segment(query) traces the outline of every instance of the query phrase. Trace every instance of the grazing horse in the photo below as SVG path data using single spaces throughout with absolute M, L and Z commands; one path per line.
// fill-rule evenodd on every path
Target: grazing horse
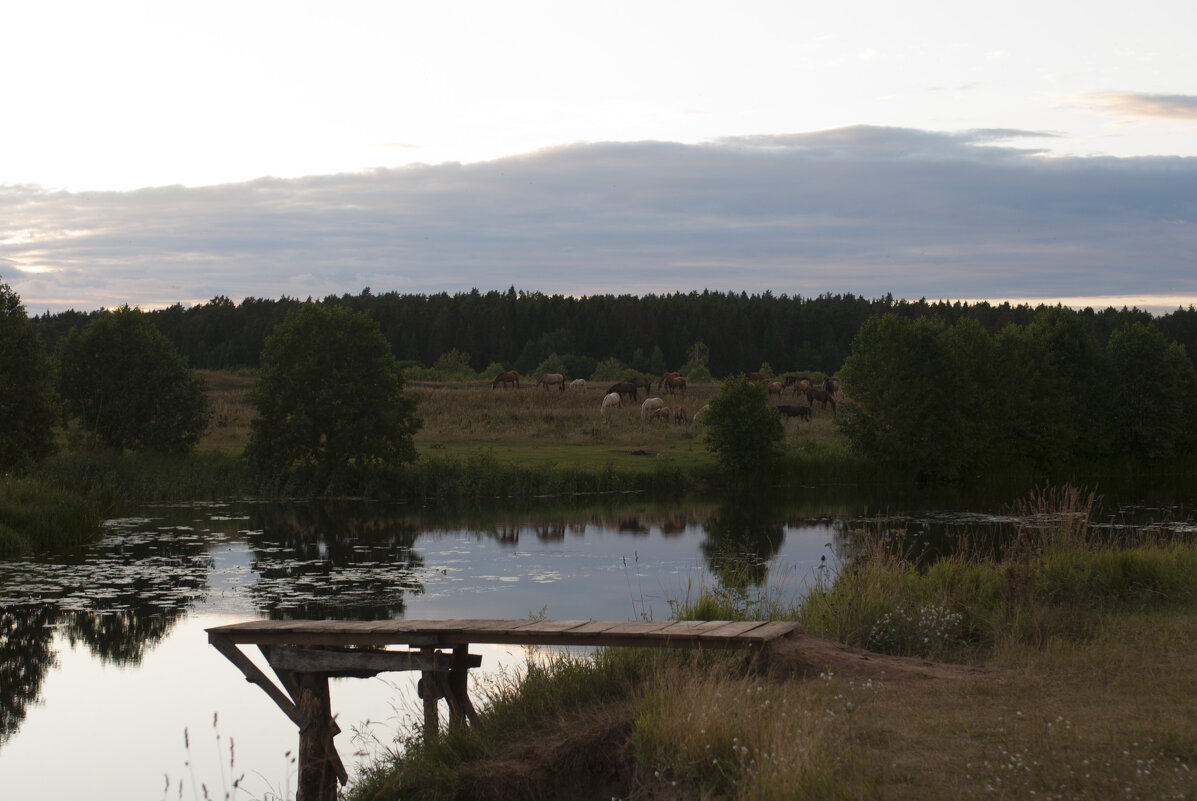
M 783 384 L 780 382 L 774 381 L 768 383 L 766 387 L 768 395 L 778 395 L 780 397 L 784 388 Z
M 639 389 L 644 389 L 646 396 L 652 387 L 652 383 L 651 379 L 641 377 L 637 377 L 628 382 L 634 385 Z
M 500 373 L 494 380 L 492 384 L 492 390 L 502 383 L 505 388 L 509 385 L 513 385 L 515 389 L 519 389 L 519 374 L 516 370 L 511 370 Z
M 613 385 L 606 391 L 609 393 L 616 393 L 627 396 L 633 401 L 638 399 L 638 388 L 634 383 L 628 382 L 621 382 Z
M 810 380 L 808 376 L 790 376 L 785 379 L 784 386 L 787 388 L 800 381 L 805 381 L 809 382 Z
M 674 412 L 674 420 L 677 425 L 688 425 L 690 421 L 687 411 L 684 407 L 678 406 Z
M 558 386 L 561 392 L 565 392 L 565 382 L 563 374 L 551 373 L 544 373 L 538 379 L 536 383 L 538 386 L 543 385 L 545 390 L 549 390 L 553 386 Z
M 823 390 L 834 396 L 838 394 L 840 389 L 840 383 L 838 379 L 830 377 L 826 377 L 822 386 Z
M 649 414 L 649 413 L 661 408 L 663 405 L 663 400 L 659 397 L 655 397 L 646 399 L 641 406 L 641 417 L 643 421 Z
M 579 378 L 570 382 L 569 387 L 574 391 L 585 391 L 587 383 L 585 379 Z
M 803 377 L 794 380 L 793 389 L 796 398 L 800 393 L 804 395 L 814 388 L 809 378 Z
M 686 386 L 686 378 L 679 376 L 671 376 L 664 379 L 666 389 L 670 394 L 679 393 L 685 396 Z
M 603 419 L 609 421 L 610 408 L 619 408 L 622 406 L 621 397 L 618 392 L 610 392 L 603 398 L 600 409 L 600 413 Z
M 784 421 L 792 417 L 797 417 L 800 421 L 805 420 L 809 422 L 811 418 L 811 406 L 779 405 L 776 410 Z
M 670 407 L 664 406 L 653 410 L 649 418 L 649 422 L 656 420 L 661 420 L 667 423 L 671 420 L 672 414 Z
M 704 416 L 709 410 L 709 404 L 706 404 L 692 416 L 692 423 L 698 424 Z
M 830 402 L 834 415 L 836 411 L 836 401 L 829 392 L 819 389 L 813 389 L 807 391 L 806 395 L 808 400 L 812 407 L 815 401 L 819 401 L 824 409 Z
M 766 380 L 761 372 L 748 372 L 747 377 L 748 381 L 752 382 L 761 383 Z
M 657 387 L 657 391 L 661 391 L 665 383 L 666 379 L 673 377 L 681 377 L 680 372 L 672 371 L 665 373 L 659 381 Z

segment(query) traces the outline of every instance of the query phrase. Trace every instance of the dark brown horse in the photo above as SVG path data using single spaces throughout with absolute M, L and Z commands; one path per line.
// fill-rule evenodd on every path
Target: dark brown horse
M 785 405 L 780 405 L 775 409 L 783 419 L 783 422 L 793 417 L 797 417 L 800 421 L 805 420 L 809 422 L 811 418 L 811 407 L 807 406 Z
M 613 385 L 607 390 L 607 394 L 613 393 L 617 393 L 623 396 L 628 396 L 632 401 L 637 400 L 638 396 L 638 388 L 633 382 L 621 382 Z
M 822 387 L 825 391 L 834 396 L 838 394 L 840 389 L 840 382 L 838 379 L 831 377 L 825 377 Z
M 500 373 L 494 380 L 492 384 L 492 390 L 496 388 L 501 383 L 505 388 L 509 385 L 513 385 L 515 389 L 519 389 L 519 374 L 516 370 L 511 370 Z

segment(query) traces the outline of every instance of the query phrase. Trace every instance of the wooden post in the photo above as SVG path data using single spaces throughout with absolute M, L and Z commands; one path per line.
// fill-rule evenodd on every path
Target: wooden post
M 422 671 L 421 676 L 421 694 L 423 701 L 425 740 L 431 742 L 439 735 L 439 725 L 437 705 L 440 694 L 440 684 L 436 671 Z M 434 657 L 436 652 L 434 648 L 427 647 L 420 650 L 425 656 Z
M 337 789 L 337 774 L 330 751 L 332 739 L 332 723 L 328 679 L 325 674 L 305 672 L 296 674 L 299 690 L 298 707 L 308 720 L 308 725 L 300 730 L 298 769 L 298 783 L 296 801 L 336 801 Z
M 447 695 L 450 708 L 450 727 L 463 726 L 468 719 L 471 723 L 476 722 L 477 715 L 468 696 L 468 674 L 473 662 L 470 657 L 468 644 L 459 644 L 454 646 L 452 660 L 447 683 L 448 687 Z

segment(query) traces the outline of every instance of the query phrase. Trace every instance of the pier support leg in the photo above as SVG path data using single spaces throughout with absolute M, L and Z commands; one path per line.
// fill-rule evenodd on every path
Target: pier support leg
M 332 724 L 328 678 L 324 674 L 304 672 L 296 675 L 299 688 L 298 708 L 309 720 L 308 726 L 300 730 L 298 767 L 298 783 L 296 801 L 335 801 L 337 793 L 337 772 L 334 765 L 334 756 L 330 751 L 332 740 Z
M 441 694 L 440 682 L 435 671 L 422 671 L 420 684 L 424 716 L 424 732 L 425 740 L 431 742 L 439 735 L 439 724 L 437 704 Z M 421 650 L 427 655 L 435 656 L 435 649 L 426 648 Z

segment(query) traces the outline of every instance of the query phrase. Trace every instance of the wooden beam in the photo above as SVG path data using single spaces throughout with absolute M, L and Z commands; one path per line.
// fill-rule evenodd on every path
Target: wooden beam
M 210 634 L 209 639 L 211 644 L 240 670 L 249 682 L 257 684 L 301 730 L 309 726 L 310 722 L 291 698 L 279 688 L 235 645 L 224 638 Z
M 316 672 L 339 677 L 370 677 L 383 672 L 414 670 L 448 672 L 455 663 L 449 655 L 440 652 L 341 650 L 320 649 L 262 644 L 261 649 L 274 669 L 296 672 Z M 469 655 L 467 667 L 478 667 L 481 663 L 481 655 Z

